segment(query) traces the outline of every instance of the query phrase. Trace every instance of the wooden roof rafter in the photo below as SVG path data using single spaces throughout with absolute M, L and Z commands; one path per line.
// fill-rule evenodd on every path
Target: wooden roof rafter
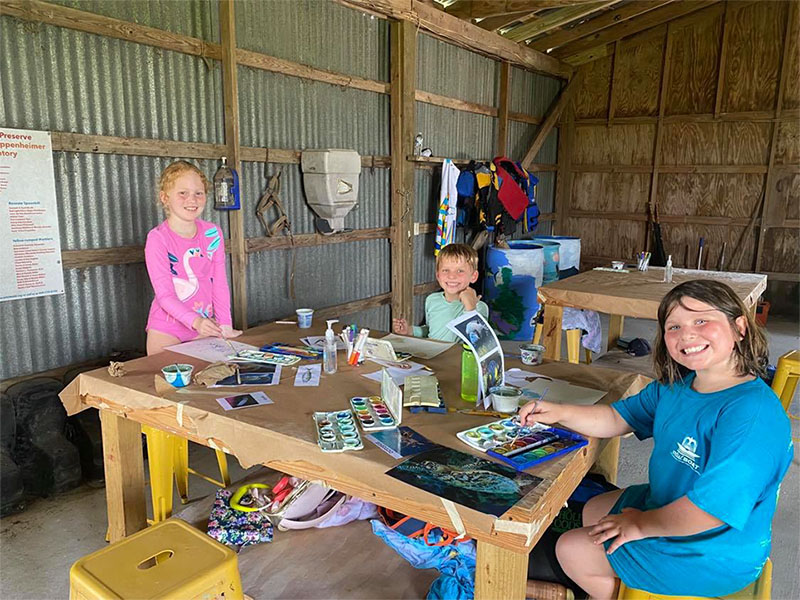
M 522 42 L 530 39 L 572 22 L 580 20 L 594 13 L 606 9 L 618 3 L 622 0 L 605 0 L 564 7 L 550 11 L 533 21 L 502 32 L 503 36 L 513 41 Z

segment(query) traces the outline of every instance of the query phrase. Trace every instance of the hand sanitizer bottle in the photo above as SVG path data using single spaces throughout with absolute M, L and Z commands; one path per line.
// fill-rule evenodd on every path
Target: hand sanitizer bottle
M 338 320 L 327 320 L 327 329 L 325 335 L 325 340 L 323 348 L 323 369 L 326 374 L 332 374 L 337 372 L 337 343 L 332 326 L 334 323 L 338 323 Z
M 673 277 L 673 268 L 671 255 L 669 255 L 666 264 L 664 274 L 664 282 L 672 283 Z

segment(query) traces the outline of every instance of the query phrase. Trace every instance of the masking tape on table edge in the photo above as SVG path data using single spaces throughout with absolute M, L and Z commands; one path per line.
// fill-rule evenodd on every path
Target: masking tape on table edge
M 206 439 L 207 445 L 211 448 L 215 450 L 219 450 L 227 454 L 231 454 L 231 451 L 227 448 L 223 446 L 218 445 L 214 440 L 215 439 L 210 437 Z
M 444 507 L 448 514 L 455 530 L 458 534 L 457 539 L 463 539 L 467 534 L 461 518 L 454 503 L 450 500 L 445 498 L 440 498 Z
M 183 413 L 184 405 L 183 403 L 179 403 L 177 404 L 176 415 L 176 420 L 179 427 L 183 427 Z
M 532 538 L 540 530 L 542 526 L 549 517 L 549 514 L 539 519 L 529 523 L 517 521 L 505 520 L 497 518 L 494 522 L 493 527 L 495 531 L 514 533 L 526 536 L 526 546 L 530 545 Z

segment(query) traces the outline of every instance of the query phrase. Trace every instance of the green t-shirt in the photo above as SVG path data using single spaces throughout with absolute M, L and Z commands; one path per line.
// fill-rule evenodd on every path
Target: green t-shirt
M 461 315 L 466 311 L 460 299 L 449 303 L 444 296 L 444 292 L 438 292 L 427 296 L 425 304 L 425 326 L 413 326 L 413 336 L 418 337 L 425 337 L 450 342 L 459 341 L 457 335 L 447 328 L 447 323 Z M 488 318 L 488 306 L 482 301 L 478 301 L 475 309 L 483 318 Z

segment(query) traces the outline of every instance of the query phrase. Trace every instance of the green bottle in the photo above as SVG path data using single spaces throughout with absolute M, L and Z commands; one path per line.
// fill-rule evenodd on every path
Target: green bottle
M 462 357 L 461 380 L 461 397 L 464 401 L 476 403 L 478 395 L 478 367 L 474 355 L 467 345 L 463 345 Z

